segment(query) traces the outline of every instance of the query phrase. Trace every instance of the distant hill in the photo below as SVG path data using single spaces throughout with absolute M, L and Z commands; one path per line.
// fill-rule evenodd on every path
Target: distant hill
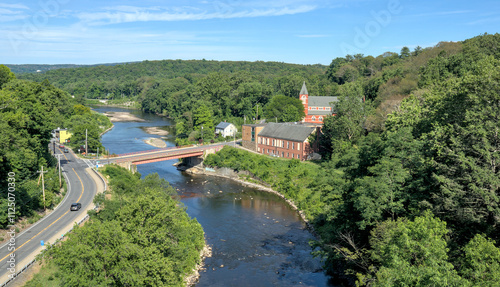
M 89 65 L 67 64 L 52 64 L 54 65 L 46 64 L 22 64 L 18 65 L 14 64 L 5 64 L 5 66 L 9 67 L 13 73 L 17 75 L 29 73 L 43 73 L 49 71 L 60 69 L 69 68 L 91 67 L 98 66 L 112 66 L 119 65 L 125 63 L 108 63 L 104 64 Z

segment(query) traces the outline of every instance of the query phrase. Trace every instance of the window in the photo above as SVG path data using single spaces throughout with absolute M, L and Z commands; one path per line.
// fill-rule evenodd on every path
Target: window
M 289 149 L 289 142 L 287 140 L 287 149 Z
M 311 120 L 314 121 L 316 121 L 316 117 L 314 116 L 312 116 Z
M 267 149 L 267 153 L 269 154 L 269 149 Z
M 298 143 L 297 146 L 297 150 L 300 150 L 300 143 Z
M 300 159 L 300 155 L 298 153 L 297 158 L 298 159 Z
M 281 147 L 284 148 L 285 141 L 281 141 L 282 145 Z
M 261 144 L 262 143 L 261 138 L 262 137 L 258 137 L 258 143 Z
M 281 155 L 281 157 L 284 157 L 284 152 L 282 152 Z
M 258 147 L 258 152 L 260 152 L 260 147 Z
M 275 146 L 275 140 L 273 138 L 272 142 L 272 146 Z
M 292 152 L 292 160 L 294 158 L 294 154 Z
M 295 149 L 295 143 L 292 143 L 292 149 Z
M 290 156 L 289 152 L 288 154 L 287 152 L 287 158 L 291 157 Z
M 318 120 L 322 122 L 323 122 L 323 117 L 321 115 Z

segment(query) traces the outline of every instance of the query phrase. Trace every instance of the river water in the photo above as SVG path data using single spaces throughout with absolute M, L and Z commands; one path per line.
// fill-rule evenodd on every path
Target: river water
M 171 184 L 177 191 L 190 216 L 197 219 L 203 227 L 208 245 L 212 248 L 212 257 L 205 259 L 205 270 L 201 271 L 198 286 L 334 286 L 321 269 L 321 262 L 310 255 L 311 249 L 308 242 L 315 239 L 305 228 L 305 224 L 294 210 L 289 207 L 284 200 L 275 195 L 246 187 L 228 179 L 201 175 L 190 175 L 177 170 L 173 165 L 177 160 L 138 165 L 138 171 L 144 176 L 151 173 L 157 173 Z M 146 120 L 146 122 L 117 122 L 112 130 L 102 136 L 102 143 L 107 150 L 116 154 L 155 149 L 151 146 L 144 143 L 143 140 L 152 137 L 161 137 L 145 133 L 141 128 L 147 126 L 168 126 L 173 123 L 168 119 L 134 110 L 106 107 L 99 107 L 94 109 L 100 113 L 109 111 L 120 112 L 126 111 Z M 174 146 L 173 138 L 167 140 L 167 146 Z

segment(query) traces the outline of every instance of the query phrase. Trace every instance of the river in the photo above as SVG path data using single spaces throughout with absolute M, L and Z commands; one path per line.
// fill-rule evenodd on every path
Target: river
M 297 213 L 282 199 L 276 195 L 245 187 L 229 179 L 199 175 L 190 175 L 177 170 L 173 165 L 177 160 L 173 160 L 140 165 L 138 167 L 138 172 L 145 176 L 151 173 L 157 173 L 171 184 L 177 191 L 190 216 L 197 219 L 203 227 L 208 245 L 212 248 L 212 257 L 205 259 L 205 270 L 201 271 L 198 286 L 334 286 L 322 271 L 320 261 L 312 256 L 309 242 L 314 239 Z M 165 118 L 132 110 L 108 107 L 98 107 L 93 110 L 103 113 L 112 111 L 117 112 L 126 111 L 146 120 L 146 122 L 116 122 L 114 128 L 102 136 L 102 143 L 107 150 L 116 154 L 155 149 L 151 146 L 144 143 L 144 139 L 157 136 L 148 134 L 140 128 L 147 126 L 168 126 L 173 123 Z M 167 146 L 174 146 L 173 138 L 167 140 Z

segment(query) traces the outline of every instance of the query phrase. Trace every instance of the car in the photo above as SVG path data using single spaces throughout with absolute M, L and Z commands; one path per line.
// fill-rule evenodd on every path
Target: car
M 60 144 L 59 147 L 60 148 L 64 148 L 64 145 Z
M 81 203 L 72 203 L 71 206 L 70 210 L 73 211 L 78 211 L 81 207 Z
M 68 153 L 69 151 L 66 147 L 64 150 L 64 153 Z

